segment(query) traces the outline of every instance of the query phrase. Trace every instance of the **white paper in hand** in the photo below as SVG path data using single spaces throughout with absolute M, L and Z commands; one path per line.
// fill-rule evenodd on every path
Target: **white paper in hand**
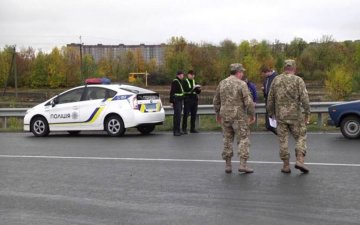
M 197 88 L 201 88 L 201 85 L 198 85 L 198 84 L 194 86 L 192 90 L 195 90 Z
M 269 117 L 269 123 L 271 127 L 276 128 L 277 127 L 277 123 L 276 119 L 273 119 Z

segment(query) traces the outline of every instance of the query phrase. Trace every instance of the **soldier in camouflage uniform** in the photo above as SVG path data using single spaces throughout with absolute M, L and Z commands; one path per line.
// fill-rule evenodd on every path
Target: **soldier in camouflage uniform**
M 280 170 L 284 173 L 289 173 L 291 172 L 289 163 L 290 155 L 288 148 L 288 140 L 289 132 L 293 136 L 296 142 L 295 152 L 297 160 L 296 161 L 295 168 L 304 173 L 308 173 L 309 169 L 304 164 L 304 158 L 306 154 L 306 125 L 309 121 L 310 115 L 309 99 L 306 87 L 304 81 L 299 77 L 295 75 L 296 66 L 294 60 L 285 60 L 284 73 L 275 77 L 270 88 L 267 105 L 267 110 L 270 117 L 277 119 L 277 130 L 280 146 L 280 157 L 283 161 L 283 168 Z M 302 112 L 301 106 L 304 110 L 304 116 Z
M 249 124 L 255 122 L 255 115 L 254 104 L 249 90 L 246 83 L 241 79 L 245 70 L 242 65 L 243 64 L 235 63 L 230 65 L 231 76 L 221 81 L 217 87 L 213 102 L 217 120 L 222 125 L 224 148 L 222 153 L 222 157 L 226 162 L 225 173 L 232 173 L 231 159 L 233 155 L 233 143 L 235 135 L 237 137 L 238 154 L 240 157 L 240 165 L 238 170 L 239 172 L 252 173 L 254 170 L 247 166 L 247 161 L 249 157 L 249 147 L 250 143 L 249 138 L 250 131 L 249 128 Z M 249 119 L 247 114 L 251 117 Z

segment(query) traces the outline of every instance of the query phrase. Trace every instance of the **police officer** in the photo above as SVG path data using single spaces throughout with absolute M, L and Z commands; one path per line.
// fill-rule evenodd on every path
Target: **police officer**
M 195 74 L 193 70 L 189 70 L 187 76 L 187 78 L 185 78 L 183 83 L 184 87 L 185 94 L 184 105 L 184 111 L 182 125 L 182 130 L 183 134 L 187 134 L 187 120 L 189 113 L 191 114 L 190 127 L 190 133 L 198 133 L 198 132 L 195 128 L 195 124 L 197 111 L 198 107 L 198 94 L 202 93 L 201 92 L 201 88 L 200 85 L 196 84 L 195 79 Z
M 183 81 L 184 75 L 182 71 L 178 71 L 176 75 L 176 77 L 171 84 L 170 97 L 170 102 L 172 106 L 174 111 L 173 120 L 173 132 L 174 136 L 181 136 L 180 127 L 181 122 L 181 118 L 183 103 L 184 96 Z
M 309 169 L 304 164 L 304 158 L 306 154 L 306 125 L 309 121 L 310 115 L 309 99 L 306 87 L 303 79 L 295 75 L 296 65 L 294 60 L 289 59 L 284 62 L 284 71 L 282 74 L 275 77 L 272 83 L 268 97 L 267 108 L 269 116 L 277 120 L 277 130 L 280 146 L 280 157 L 283 162 L 283 166 L 281 170 L 284 173 L 290 173 L 291 171 L 289 163 L 290 155 L 288 148 L 288 138 L 290 132 L 296 142 L 295 152 L 296 154 L 296 161 L 295 168 L 304 173 L 308 173 Z M 301 106 L 304 110 L 304 116 L 302 112 Z
M 240 157 L 240 165 L 238 171 L 240 172 L 251 173 L 254 171 L 246 164 L 249 157 L 249 147 L 250 143 L 249 138 L 250 131 L 249 124 L 255 122 L 255 113 L 254 104 L 252 100 L 252 97 L 246 83 L 240 79 L 244 76 L 244 69 L 241 63 L 235 63 L 230 65 L 230 76 L 219 83 L 213 101 L 213 103 L 216 115 L 216 120 L 221 123 L 223 134 L 224 148 L 222 154 L 222 158 L 226 161 L 225 172 L 228 173 L 232 173 L 231 159 L 233 155 L 233 144 L 234 138 L 236 135 L 238 147 L 238 154 Z

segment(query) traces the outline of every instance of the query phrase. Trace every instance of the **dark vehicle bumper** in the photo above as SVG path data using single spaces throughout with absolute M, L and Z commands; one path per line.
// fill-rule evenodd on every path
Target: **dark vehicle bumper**
M 327 125 L 330 126 L 336 126 L 335 122 L 330 118 L 327 120 Z

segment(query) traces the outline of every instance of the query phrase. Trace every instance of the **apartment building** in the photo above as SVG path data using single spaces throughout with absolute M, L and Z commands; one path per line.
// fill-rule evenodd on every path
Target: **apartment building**
M 82 49 L 83 55 L 92 55 L 96 63 L 103 58 L 108 58 L 112 59 L 124 55 L 129 51 L 136 52 L 134 51 L 140 50 L 146 63 L 152 59 L 155 59 L 159 66 L 164 64 L 164 59 L 166 44 L 154 45 L 147 45 L 143 44 L 137 45 L 126 45 L 122 44 L 116 45 L 108 45 L 98 44 L 96 45 L 82 45 Z M 71 43 L 66 46 L 69 47 L 75 47 L 80 49 L 80 44 Z

